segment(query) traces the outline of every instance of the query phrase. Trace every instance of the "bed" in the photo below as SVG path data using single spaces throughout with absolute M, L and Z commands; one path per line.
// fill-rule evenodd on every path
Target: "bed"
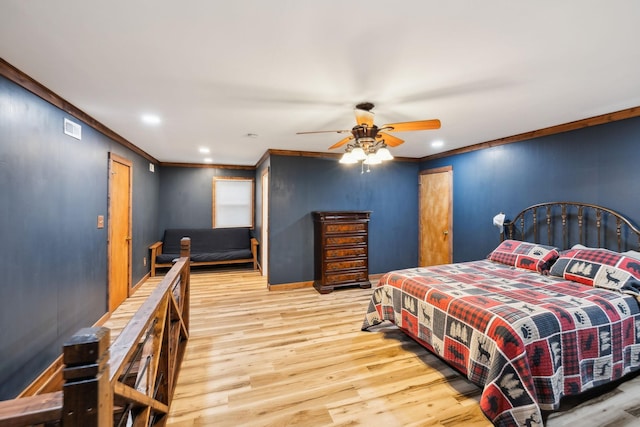
M 551 202 L 528 207 L 507 223 L 501 244 L 483 260 L 395 271 L 384 274 L 373 291 L 362 329 L 366 330 L 385 321 L 391 321 L 412 338 L 455 368 L 483 389 L 479 405 L 486 416 L 497 426 L 543 426 L 543 412 L 557 409 L 563 396 L 576 395 L 597 386 L 614 381 L 640 368 L 640 253 L 635 251 L 640 245 L 640 231 L 627 219 L 612 210 L 595 205 L 564 202 Z

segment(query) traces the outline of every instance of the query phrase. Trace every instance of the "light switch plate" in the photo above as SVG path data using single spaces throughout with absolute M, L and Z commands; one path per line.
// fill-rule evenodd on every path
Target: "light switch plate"
M 104 216 L 102 215 L 98 215 L 97 220 L 97 228 L 100 229 L 104 228 Z

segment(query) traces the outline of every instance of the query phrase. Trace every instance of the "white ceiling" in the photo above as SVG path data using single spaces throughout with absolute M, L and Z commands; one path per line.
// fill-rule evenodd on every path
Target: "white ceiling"
M 216 164 L 254 165 L 268 149 L 329 152 L 328 147 L 345 136 L 336 134 L 296 135 L 298 131 L 350 129 L 355 123 L 352 107 L 363 100 L 375 103 L 375 124 L 437 118 L 442 122 L 441 130 L 397 133 L 406 143 L 392 150 L 394 155 L 419 158 L 440 152 L 640 105 L 640 0 L 443 1 L 439 0 L 126 0 L 104 1 L 70 0 L 0 0 L 0 56 L 160 161 L 203 163 L 207 155 Z M 147 126 L 139 119 L 143 113 L 155 113 L 163 119 L 159 126 Z M 430 147 L 435 139 L 445 142 L 440 149 Z M 198 147 L 210 147 L 211 155 L 200 154 Z

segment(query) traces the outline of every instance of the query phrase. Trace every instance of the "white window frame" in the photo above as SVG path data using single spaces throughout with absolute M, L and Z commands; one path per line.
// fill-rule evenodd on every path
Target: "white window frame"
M 212 190 L 212 228 L 245 227 L 254 228 L 255 212 L 255 178 L 241 177 L 213 177 Z M 238 217 L 242 217 L 237 221 L 233 220 Z

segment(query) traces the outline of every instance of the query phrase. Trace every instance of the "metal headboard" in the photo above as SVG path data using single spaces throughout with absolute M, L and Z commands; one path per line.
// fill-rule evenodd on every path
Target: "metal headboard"
M 506 238 L 511 239 L 531 241 L 536 243 L 552 245 L 566 250 L 575 244 L 596 247 L 603 247 L 621 252 L 629 249 L 640 250 L 640 230 L 627 218 L 615 211 L 598 205 L 573 202 L 548 202 L 534 205 L 528 207 L 516 215 L 513 220 L 504 222 L 505 232 L 501 234 L 502 241 Z M 541 234 L 546 234 L 546 243 L 544 238 Z

